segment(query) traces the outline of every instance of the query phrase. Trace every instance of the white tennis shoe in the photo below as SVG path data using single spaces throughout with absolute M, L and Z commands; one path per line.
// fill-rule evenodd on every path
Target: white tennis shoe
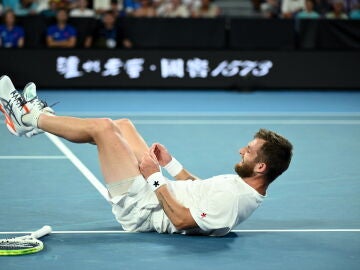
M 25 86 L 22 94 L 24 98 L 27 103 L 26 104 L 30 111 L 35 110 L 43 111 L 49 113 L 54 114 L 54 110 L 48 106 L 47 106 L 46 102 L 43 101 L 38 98 L 36 90 L 36 86 L 35 83 L 31 82 Z M 36 127 L 30 131 L 25 134 L 25 136 L 29 138 L 36 135 L 43 133 L 44 131 Z
M 21 136 L 32 130 L 34 128 L 24 125 L 21 119 L 23 115 L 30 112 L 29 108 L 27 107 L 25 99 L 22 96 L 15 88 L 12 82 L 8 76 L 4 75 L 0 77 L 0 111 L 4 114 L 5 118 L 5 122 L 8 129 L 13 135 L 17 136 Z

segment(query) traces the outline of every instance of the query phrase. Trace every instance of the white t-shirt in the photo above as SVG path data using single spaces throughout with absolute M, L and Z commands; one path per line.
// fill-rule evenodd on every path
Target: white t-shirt
M 179 231 L 174 227 L 164 212 L 165 211 L 158 211 L 153 214 L 153 224 L 158 232 L 178 233 L 189 234 L 199 234 L 215 236 L 222 236 L 231 231 L 231 229 L 249 217 L 260 205 L 265 198 L 236 175 L 219 175 L 206 180 L 168 181 L 168 187 L 171 192 L 181 204 L 190 209 L 191 214 L 199 228 L 189 230 Z
M 282 3 L 281 9 L 282 13 L 292 13 L 296 12 L 300 10 L 304 10 L 305 8 L 305 0 L 283 0 Z
M 95 11 L 91 9 L 83 9 L 85 10 L 77 9 L 72 9 L 70 13 L 70 17 L 94 17 L 95 15 Z

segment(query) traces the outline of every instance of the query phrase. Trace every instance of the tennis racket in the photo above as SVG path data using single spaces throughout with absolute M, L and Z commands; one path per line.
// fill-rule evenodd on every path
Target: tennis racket
M 52 229 L 50 226 L 45 226 L 40 229 L 34 232 L 29 235 L 18 237 L 6 239 L 0 239 L 0 255 L 6 256 L 13 255 L 22 255 L 35 253 L 41 251 L 44 247 L 43 242 L 37 239 L 51 233 Z

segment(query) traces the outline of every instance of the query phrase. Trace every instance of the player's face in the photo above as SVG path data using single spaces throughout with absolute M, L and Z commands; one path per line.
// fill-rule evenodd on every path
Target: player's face
M 235 165 L 235 170 L 241 178 L 251 177 L 255 175 L 255 171 L 254 170 L 257 163 L 256 160 L 258 156 L 258 152 L 261 148 L 265 141 L 261 139 L 257 139 L 252 140 L 248 145 L 242 148 L 241 148 L 239 152 L 242 158 L 240 162 Z

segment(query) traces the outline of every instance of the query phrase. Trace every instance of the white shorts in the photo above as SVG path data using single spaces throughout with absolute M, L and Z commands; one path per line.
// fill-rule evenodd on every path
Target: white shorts
M 139 232 L 154 231 L 158 229 L 156 225 L 154 226 L 153 214 L 157 212 L 157 216 L 159 216 L 159 211 L 163 212 L 155 193 L 151 189 L 142 175 L 140 175 L 129 180 L 133 181 L 132 185 L 121 195 L 115 196 L 111 199 L 112 205 L 112 211 L 116 219 L 126 231 L 137 231 Z

